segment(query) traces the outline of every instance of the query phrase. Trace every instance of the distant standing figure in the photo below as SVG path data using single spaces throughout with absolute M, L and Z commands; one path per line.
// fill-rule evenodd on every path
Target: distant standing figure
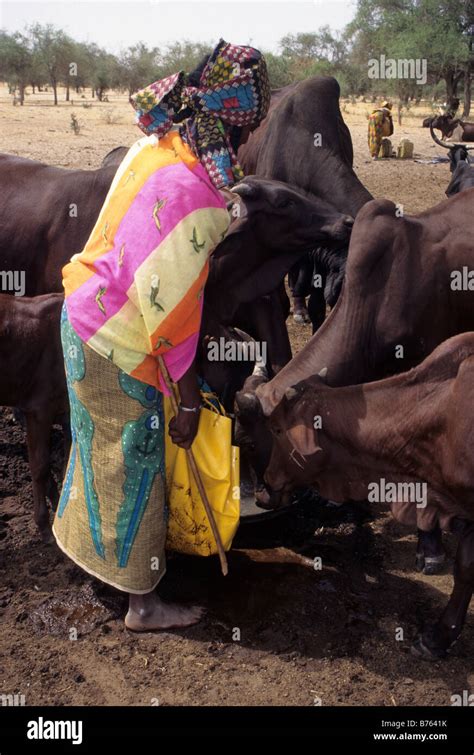
M 368 127 L 368 141 L 369 149 L 372 159 L 377 159 L 378 157 L 383 137 L 387 137 L 392 135 L 394 131 L 393 122 L 391 111 L 393 103 L 389 101 L 384 101 L 381 106 L 372 112 L 369 118 Z

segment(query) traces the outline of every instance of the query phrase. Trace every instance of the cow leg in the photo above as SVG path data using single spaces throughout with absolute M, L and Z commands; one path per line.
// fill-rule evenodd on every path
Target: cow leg
M 267 352 L 267 366 L 270 378 L 275 375 L 292 359 L 292 352 L 286 324 L 286 314 L 283 308 L 284 301 L 279 291 L 275 290 L 268 295 L 260 298 L 254 307 L 254 314 L 258 312 L 258 316 L 255 317 L 250 333 L 254 339 L 262 344 L 266 344 Z M 236 325 L 245 329 L 245 324 L 241 325 L 237 318 Z
M 13 410 L 13 414 L 16 422 L 24 429 L 25 429 L 26 425 L 24 411 L 23 413 L 20 409 L 14 408 Z
M 422 571 L 426 575 L 433 575 L 441 572 L 445 561 L 445 554 L 442 542 L 442 533 L 438 523 L 434 529 L 429 532 L 418 530 L 418 540 L 416 558 L 416 567 L 418 571 Z
M 69 457 L 71 444 L 71 437 L 70 420 L 69 415 L 62 415 L 59 420 L 63 433 L 63 448 L 62 477 L 64 477 Z M 52 472 L 51 463 L 49 465 L 49 472 L 47 496 L 49 498 L 53 511 L 56 511 L 60 495 L 60 488 Z
M 40 413 L 27 413 L 26 418 L 27 440 L 30 470 L 31 469 L 34 506 L 34 520 L 44 541 L 47 542 L 51 540 L 49 513 L 46 499 L 46 495 L 50 492 L 51 483 L 50 456 L 50 447 L 51 433 L 53 422 L 50 416 Z
M 468 523 L 465 528 L 458 545 L 454 567 L 454 587 L 448 603 L 440 618 L 434 625 L 427 627 L 415 642 L 412 649 L 415 654 L 430 659 L 437 659 L 445 657 L 449 649 L 458 637 L 463 627 L 474 587 L 474 524 Z
M 50 469 L 48 478 L 47 489 L 47 496 L 50 501 L 51 505 L 53 511 L 56 511 L 59 500 L 60 494 L 58 485 Z
M 309 254 L 306 254 L 303 258 L 294 264 L 290 269 L 288 275 L 288 282 L 292 294 L 293 308 L 293 318 L 295 322 L 300 324 L 309 323 L 310 319 L 306 304 L 306 297 L 310 292 L 313 264 Z
M 318 288 L 312 287 L 311 293 L 309 298 L 308 309 L 309 316 L 312 324 L 313 334 L 315 333 L 324 322 L 326 314 L 326 304 L 323 291 L 323 288 Z

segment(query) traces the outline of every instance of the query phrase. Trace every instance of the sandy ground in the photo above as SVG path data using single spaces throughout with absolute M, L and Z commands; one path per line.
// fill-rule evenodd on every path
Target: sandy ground
M 202 602 L 209 610 L 201 625 L 186 630 L 136 636 L 124 629 L 125 598 L 86 576 L 55 548 L 41 544 L 32 521 L 31 487 L 23 432 L 7 409 L 0 414 L 0 566 L 2 573 L 0 592 L 0 693 L 25 694 L 26 704 L 229 705 L 450 705 L 451 694 L 474 688 L 472 615 L 448 662 L 424 663 L 410 656 L 410 644 L 423 622 L 438 615 L 453 585 L 448 564 L 445 574 L 428 578 L 414 571 L 415 535 L 393 521 L 385 511 L 345 506 L 337 511 L 317 502 L 307 502 L 276 519 L 241 527 L 230 555 L 230 576 L 221 578 L 217 560 L 171 557 L 163 586 L 163 597 Z M 50 93 L 28 98 L 25 107 L 13 107 L 5 89 L 0 89 L 0 150 L 66 167 L 97 167 L 106 153 L 116 145 L 129 145 L 139 136 L 126 98 L 110 94 L 110 102 L 101 104 L 73 95 L 73 102 L 52 106 Z M 442 200 L 449 178 L 448 166 L 390 160 L 371 163 L 366 146 L 368 103 L 342 104 L 354 143 L 356 172 L 372 193 L 402 203 L 407 213 L 420 211 Z M 416 156 L 426 159 L 442 153 L 419 123 L 431 111 L 427 104 L 410 112 L 395 132 L 394 145 L 404 136 L 414 140 Z M 295 351 L 310 337 L 310 328 L 289 325 Z M 76 136 L 70 128 L 72 112 L 78 117 L 81 132 Z M 59 466 L 60 433 L 54 436 Z M 455 542 L 447 537 L 447 547 L 452 556 Z M 322 569 L 314 569 L 314 558 L 322 558 Z

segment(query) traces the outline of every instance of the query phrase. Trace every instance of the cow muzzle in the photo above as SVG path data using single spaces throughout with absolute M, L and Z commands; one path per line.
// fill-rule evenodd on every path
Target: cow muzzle
M 335 239 L 339 241 L 348 241 L 350 237 L 354 223 L 354 218 L 350 216 L 345 216 L 335 223 L 334 228 L 333 234 Z
M 349 242 L 354 222 L 354 219 L 350 216 L 340 216 L 334 221 L 325 223 L 320 229 L 320 235 L 326 244 L 331 245 L 331 243 Z
M 290 494 L 283 489 L 281 490 L 277 490 L 269 489 L 266 485 L 260 487 L 255 490 L 256 506 L 265 510 L 275 510 L 284 506 L 289 502 Z

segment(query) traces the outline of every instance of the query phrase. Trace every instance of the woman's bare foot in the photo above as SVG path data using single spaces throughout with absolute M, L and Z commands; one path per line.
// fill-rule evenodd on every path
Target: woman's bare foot
M 201 606 L 181 606 L 177 604 L 165 603 L 153 592 L 145 595 L 130 595 L 128 612 L 125 618 L 125 624 L 128 629 L 139 632 L 190 626 L 199 622 L 206 610 Z

